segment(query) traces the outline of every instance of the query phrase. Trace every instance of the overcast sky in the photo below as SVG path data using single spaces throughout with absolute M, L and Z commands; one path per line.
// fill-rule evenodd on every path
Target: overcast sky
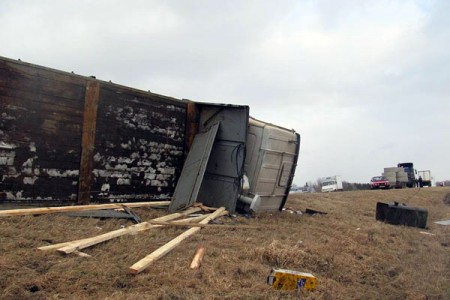
M 198 101 L 249 105 L 252 117 L 296 130 L 302 137 L 300 156 L 294 182 L 300 185 L 324 176 L 340 175 L 348 182 L 368 182 L 372 176 L 380 175 L 385 167 L 394 166 L 399 162 L 413 162 L 418 170 L 430 169 L 436 180 L 450 179 L 450 1 L 380 1 L 347 0 L 295 1 L 131 1 L 38 1 L 1 0 L 0 5 L 0 55 L 28 62 L 105 80 L 169 96 Z

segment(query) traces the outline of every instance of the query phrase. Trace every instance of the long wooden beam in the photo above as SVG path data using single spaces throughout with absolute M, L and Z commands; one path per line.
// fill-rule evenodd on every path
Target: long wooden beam
M 91 205 L 80 205 L 72 206 L 52 207 L 33 208 L 23 209 L 0 210 L 0 217 L 13 216 L 34 215 L 54 213 L 93 210 L 109 209 L 122 208 L 122 204 L 132 208 L 139 207 L 156 207 L 165 206 L 169 205 L 170 201 L 156 201 L 152 202 L 116 203 L 105 204 Z
M 38 249 L 43 251 L 60 249 L 64 247 L 73 245 L 80 248 L 75 249 L 77 250 L 82 249 L 123 235 L 131 234 L 146 230 L 153 228 L 163 226 L 161 225 L 152 225 L 147 222 L 144 222 L 137 224 L 124 228 L 108 232 L 103 234 L 88 238 L 66 242 L 45 246 L 39 247 Z M 173 220 L 186 215 L 200 211 L 202 209 L 195 207 L 197 208 L 192 208 L 185 211 L 172 214 L 158 218 L 152 220 L 156 221 L 166 221 Z M 66 253 L 71 253 L 69 252 L 60 251 Z
M 194 227 L 186 231 L 163 246 L 159 248 L 130 267 L 129 272 L 133 274 L 137 274 L 141 272 L 146 269 L 149 265 L 163 256 L 168 253 L 180 244 L 181 242 L 197 232 L 202 228 L 198 227 Z M 225 211 L 225 207 L 221 207 L 209 216 L 200 222 L 199 224 L 205 224 L 221 215 Z
M 56 249 L 61 253 L 67 254 L 87 248 L 123 235 L 138 233 L 136 232 L 147 230 L 164 226 L 165 225 L 153 225 L 147 222 L 143 222 L 126 228 L 119 229 L 112 231 L 76 242 L 70 244 Z M 157 218 L 160 219 L 164 218 L 167 220 L 169 219 L 166 215 L 165 217 Z M 174 219 L 180 216 L 172 216 L 170 219 Z M 186 218 L 181 221 L 186 222 Z M 135 226 L 140 225 L 142 226 Z
M 112 231 L 108 233 L 90 238 L 85 239 L 67 243 L 62 243 L 66 245 L 64 245 L 53 249 L 57 249 L 58 252 L 66 254 L 72 253 L 81 250 L 101 243 L 123 235 L 131 234 L 135 234 L 142 231 L 165 226 L 167 225 L 153 225 L 147 221 L 147 223 L 137 228 L 133 228 L 129 230 L 122 232 L 118 231 L 129 228 L 118 229 L 113 232 Z M 173 224 L 182 223 L 182 226 L 187 226 L 185 225 L 201 221 L 209 216 L 211 214 L 205 214 L 205 215 L 173 221 Z M 141 223 L 136 225 L 141 225 Z
M 45 246 L 37 248 L 44 251 L 49 250 L 54 250 L 73 244 L 88 242 L 97 237 L 104 237 L 99 239 L 97 244 L 114 238 L 122 235 L 131 234 L 150 229 L 148 222 L 144 222 L 137 224 L 123 228 L 111 231 L 103 234 L 88 238 L 72 241 Z M 192 208 L 181 212 L 180 212 L 154 219 L 152 220 L 159 220 L 168 221 L 173 220 L 186 215 L 194 213 L 199 211 L 199 208 Z
M 245 229 L 259 229 L 262 227 L 247 225 L 239 225 L 217 224 L 203 224 L 188 222 L 181 222 L 181 220 L 168 222 L 166 221 L 156 221 L 152 220 L 147 222 L 153 225 L 175 226 L 176 227 L 189 227 L 214 228 L 218 228 L 222 229 L 224 228 Z

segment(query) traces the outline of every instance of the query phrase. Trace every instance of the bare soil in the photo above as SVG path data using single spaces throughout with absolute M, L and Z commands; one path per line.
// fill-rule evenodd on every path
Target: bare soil
M 131 224 L 128 220 L 103 220 L 69 217 L 62 214 L 0 218 L 0 299 L 262 299 L 450 299 L 450 227 L 432 223 L 439 220 L 450 219 L 450 187 L 380 191 L 361 191 L 321 194 L 292 194 L 285 206 L 302 212 L 307 208 L 327 212 L 326 215 L 299 215 L 288 210 L 274 213 L 262 213 L 250 218 L 242 216 L 219 218 L 224 224 L 250 225 L 258 228 L 205 228 L 137 276 L 127 273 L 130 266 L 185 230 L 178 227 L 156 229 L 131 236 L 124 236 L 84 250 L 92 258 L 85 258 L 74 255 L 65 256 L 55 252 L 41 252 L 36 247 L 93 236 Z M 375 220 L 375 209 L 377 201 L 386 202 L 396 201 L 428 209 L 428 229 L 390 225 Z M 318 278 L 318 287 L 314 292 L 273 290 L 265 281 L 272 267 L 278 267 L 311 273 Z M 201 245 L 206 248 L 202 266 L 195 271 L 188 268 L 196 248 Z M 143 208 L 134 210 L 145 220 L 166 214 L 165 210 Z

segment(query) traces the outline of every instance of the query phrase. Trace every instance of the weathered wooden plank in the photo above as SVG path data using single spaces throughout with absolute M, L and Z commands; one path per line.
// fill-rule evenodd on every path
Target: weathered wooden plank
M 72 206 L 50 207 L 22 209 L 4 210 L 0 210 L 0 217 L 15 216 L 34 215 L 54 213 L 80 211 L 100 209 L 108 209 L 121 208 L 123 204 L 133 208 L 140 207 L 155 207 L 166 206 L 171 202 L 167 201 L 156 201 L 154 202 L 125 203 L 98 204 L 96 205 L 82 205 Z
M 203 257 L 205 252 L 205 248 L 202 246 L 201 246 L 197 248 L 192 261 L 190 265 L 190 269 L 199 269 L 202 262 Z
M 139 91 L 133 94 L 123 94 L 128 91 L 120 89 L 113 90 L 111 86 L 106 87 L 102 86 L 98 108 L 97 131 L 103 133 L 95 138 L 94 173 L 96 180 L 92 189 L 92 196 L 104 199 L 120 196 L 134 197 L 138 198 L 150 193 L 158 197 L 171 197 L 183 162 L 185 110 L 184 105 L 180 106 L 176 101 L 164 99 L 150 99 L 146 93 L 144 99 Z
M 129 272 L 133 274 L 137 274 L 141 272 L 146 269 L 149 265 L 163 256 L 168 253 L 180 244 L 181 242 L 197 232 L 202 228 L 199 227 L 191 228 L 180 235 L 163 246 L 159 248 L 150 254 L 133 265 L 129 268 Z M 199 222 L 199 224 L 205 224 L 221 215 L 225 211 L 225 207 L 221 207 L 210 215 L 210 216 Z
M 10 70 L 6 70 L 0 69 L 0 86 L 22 91 L 34 92 L 51 96 L 56 96 L 61 98 L 70 99 L 74 101 L 80 101 L 84 94 L 84 85 L 72 83 L 55 81 L 44 77 L 39 77 L 35 78 L 18 73 L 11 72 Z
M 39 114 L 50 117 L 54 115 L 66 117 L 64 120 L 65 122 L 80 123 L 83 117 L 82 110 L 78 110 L 73 107 L 64 106 L 59 103 L 47 103 L 35 101 L 27 100 L 20 98 L 0 95 L 1 100 L 0 105 L 2 110 L 8 110 L 12 112 L 17 111 L 22 111 L 35 114 Z
M 93 176 L 92 174 L 93 166 L 94 148 L 96 124 L 97 110 L 100 92 L 100 86 L 98 82 L 94 81 L 89 81 L 86 87 L 86 91 L 85 106 L 83 126 L 82 141 L 82 151 L 80 169 L 79 191 L 78 198 L 78 202 L 81 204 L 86 204 L 90 202 L 90 192 Z
M 62 243 L 65 245 L 58 247 L 54 245 L 38 248 L 41 250 L 51 250 L 56 249 L 62 253 L 68 254 L 78 250 L 84 249 L 89 247 L 112 239 L 121 236 L 129 234 L 136 234 L 136 233 L 154 228 L 160 227 L 163 225 L 152 225 L 147 222 L 143 222 L 138 224 L 124 228 L 112 231 L 107 233 L 92 237 L 67 243 Z M 152 220 L 166 221 L 173 220 L 186 215 L 202 210 L 198 208 L 192 208 L 183 212 L 168 215 Z M 186 220 L 182 220 L 183 222 Z
M 15 149 L 21 149 L 24 151 L 31 153 L 37 152 L 37 154 L 42 160 L 50 159 L 52 160 L 61 157 L 61 161 L 67 160 L 66 155 L 75 155 L 80 152 L 81 136 L 81 131 L 79 132 L 79 136 L 65 139 L 61 139 L 56 141 L 41 131 L 39 133 L 22 131 L 8 131 L 1 129 L 0 138 L 5 143 L 13 144 Z M 76 133 L 70 132 L 66 133 L 76 135 Z M 64 133 L 60 133 L 62 138 Z
M 0 110 L 5 112 L 11 116 L 33 115 L 39 118 L 44 119 L 48 119 L 53 120 L 58 122 L 71 123 L 79 125 L 82 121 L 82 115 L 81 111 L 77 111 L 72 108 L 70 108 L 58 105 L 49 104 L 45 104 L 37 102 L 33 102 L 23 101 L 23 99 L 2 96 L 1 95 Z
M 86 77 L 67 72 L 62 71 L 45 67 L 32 64 L 21 61 L 17 61 L 9 59 L 4 57 L 0 57 L 0 69 L 4 69 L 9 71 L 14 70 L 14 71 L 28 76 L 37 77 L 44 77 L 52 79 L 52 80 L 70 83 L 77 83 L 83 85 L 85 85 L 88 78 Z
M 8 86 L 0 86 L 0 97 L 9 97 L 15 99 L 19 99 L 26 103 L 35 103 L 38 105 L 45 105 L 49 104 L 52 105 L 57 106 L 61 109 L 65 109 L 72 110 L 77 114 L 78 114 L 82 117 L 83 108 L 84 106 L 83 99 L 78 100 L 74 102 L 74 99 L 67 99 L 54 95 L 52 96 L 39 93 L 39 91 L 24 91 L 12 88 Z
M 0 71 L 5 70 L 9 73 L 17 73 L 35 80 L 37 78 L 46 78 L 57 82 L 73 84 L 74 83 L 81 85 L 83 87 L 87 84 L 85 83 L 93 78 L 76 74 L 54 69 L 19 61 L 14 60 L 3 57 L 0 57 Z M 116 94 L 122 95 L 127 99 L 133 102 L 136 97 L 140 97 L 144 99 L 150 100 L 150 102 L 157 101 L 167 104 L 171 104 L 177 107 L 185 107 L 186 101 L 167 96 L 157 94 L 146 91 L 140 90 L 126 86 L 101 80 L 97 80 L 103 87 L 106 91 L 110 91 Z
M 21 111 L 5 109 L 3 114 L 1 117 L 1 123 L 0 128 L 10 132 L 23 131 L 29 133 L 37 133 L 42 132 L 46 134 L 53 135 L 57 134 L 60 132 L 72 132 L 76 134 L 81 133 L 81 125 L 74 122 L 71 117 L 55 114 L 45 115 L 41 115 L 28 111 Z
M 137 99 L 141 98 L 146 101 L 138 100 L 138 102 L 145 103 L 150 105 L 154 105 L 154 102 L 160 103 L 164 106 L 168 104 L 175 106 L 173 107 L 185 108 L 187 101 L 171 97 L 145 91 L 136 89 L 121 85 L 115 84 L 102 84 L 103 89 L 106 94 L 111 93 L 116 95 L 114 98 L 124 99 L 125 101 L 136 102 L 136 98 Z

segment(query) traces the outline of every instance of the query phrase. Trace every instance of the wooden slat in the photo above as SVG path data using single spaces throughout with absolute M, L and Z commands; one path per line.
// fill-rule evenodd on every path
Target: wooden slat
M 129 234 L 134 234 L 141 231 L 148 230 L 154 228 L 160 227 L 163 225 L 152 225 L 148 222 L 143 222 L 138 224 L 124 228 L 116 230 L 103 234 L 89 238 L 84 239 L 70 242 L 60 247 L 56 247 L 56 245 L 51 245 L 52 247 L 46 246 L 48 247 L 44 249 L 38 248 L 41 250 L 46 250 L 57 249 L 58 252 L 66 254 L 92 246 L 112 239 L 121 236 Z M 200 211 L 201 210 L 197 208 L 193 208 L 180 213 L 172 214 L 158 218 L 153 220 L 165 221 L 172 220 L 188 214 Z
M 122 204 L 132 208 L 137 207 L 154 207 L 165 206 L 169 205 L 170 201 L 156 201 L 154 202 L 145 202 L 123 203 L 102 204 L 96 205 L 82 205 L 74 206 L 52 207 L 35 208 L 23 209 L 0 210 L 0 217 L 14 216 L 33 215 L 47 214 L 51 213 L 68 212 L 90 210 L 109 209 L 122 208 Z
M 198 247 L 196 251 L 192 261 L 190 265 L 190 269 L 199 269 L 202 262 L 203 257 L 205 252 L 205 248 L 201 246 L 199 247 Z
M 73 109 L 76 116 L 78 117 L 82 117 L 82 111 L 85 104 L 81 101 L 76 101 L 64 98 L 57 96 L 53 96 L 42 94 L 37 91 L 30 90 L 24 91 L 19 90 L 8 87 L 0 86 L 0 96 L 5 97 L 9 97 L 17 99 L 21 99 L 22 102 L 27 102 L 38 103 L 42 105 L 53 105 L 61 107 L 61 109 Z
M 149 224 L 156 225 L 170 226 L 181 227 L 188 227 L 215 228 L 222 229 L 226 228 L 241 229 L 259 229 L 262 227 L 247 225 L 238 225 L 216 224 L 196 224 L 189 221 L 190 222 L 182 222 L 176 221 L 172 222 L 152 221 L 148 221 Z
M 88 258 L 92 257 L 92 256 L 86 253 L 78 251 L 75 251 L 74 254 L 79 255 L 77 256 Z
M 54 250 L 62 248 L 66 246 L 72 245 L 77 246 L 77 249 L 83 249 L 109 240 L 120 236 L 128 234 L 132 234 L 160 226 L 155 226 L 153 227 L 149 226 L 148 222 L 143 222 L 138 224 L 130 226 L 126 228 L 117 229 L 103 234 L 88 238 L 67 242 L 60 243 L 41 247 L 37 248 L 40 250 Z M 173 220 L 186 215 L 200 211 L 195 207 L 179 213 L 172 214 L 158 218 L 153 220 L 162 220 L 164 221 Z M 90 242 L 96 239 L 96 243 L 92 243 Z M 183 219 L 184 220 L 189 220 L 193 218 Z M 71 253 L 69 252 L 60 251 L 66 253 Z
M 89 78 L 58 70 L 36 65 L 28 63 L 21 61 L 12 60 L 4 57 L 0 57 L 0 69 L 5 69 L 11 72 L 12 71 L 22 74 L 27 77 L 42 78 L 48 78 L 57 82 L 72 83 L 84 84 Z
M 80 171 L 78 202 L 80 204 L 88 204 L 90 201 L 91 188 L 93 176 L 92 174 L 94 149 L 95 135 L 97 110 L 100 92 L 100 86 L 98 82 L 94 81 L 89 81 L 86 87 L 85 107 L 83 124 L 82 139 L 82 149 Z
M 163 246 L 159 248 L 149 255 L 139 261 L 129 268 L 129 272 L 133 274 L 137 274 L 141 272 L 147 268 L 151 264 L 163 256 L 168 253 L 180 244 L 181 242 L 197 232 L 202 228 L 196 227 L 188 230 L 183 233 Z M 221 215 L 225 211 L 225 207 L 221 207 L 213 213 L 208 217 L 201 221 L 200 220 L 200 224 L 205 224 Z

